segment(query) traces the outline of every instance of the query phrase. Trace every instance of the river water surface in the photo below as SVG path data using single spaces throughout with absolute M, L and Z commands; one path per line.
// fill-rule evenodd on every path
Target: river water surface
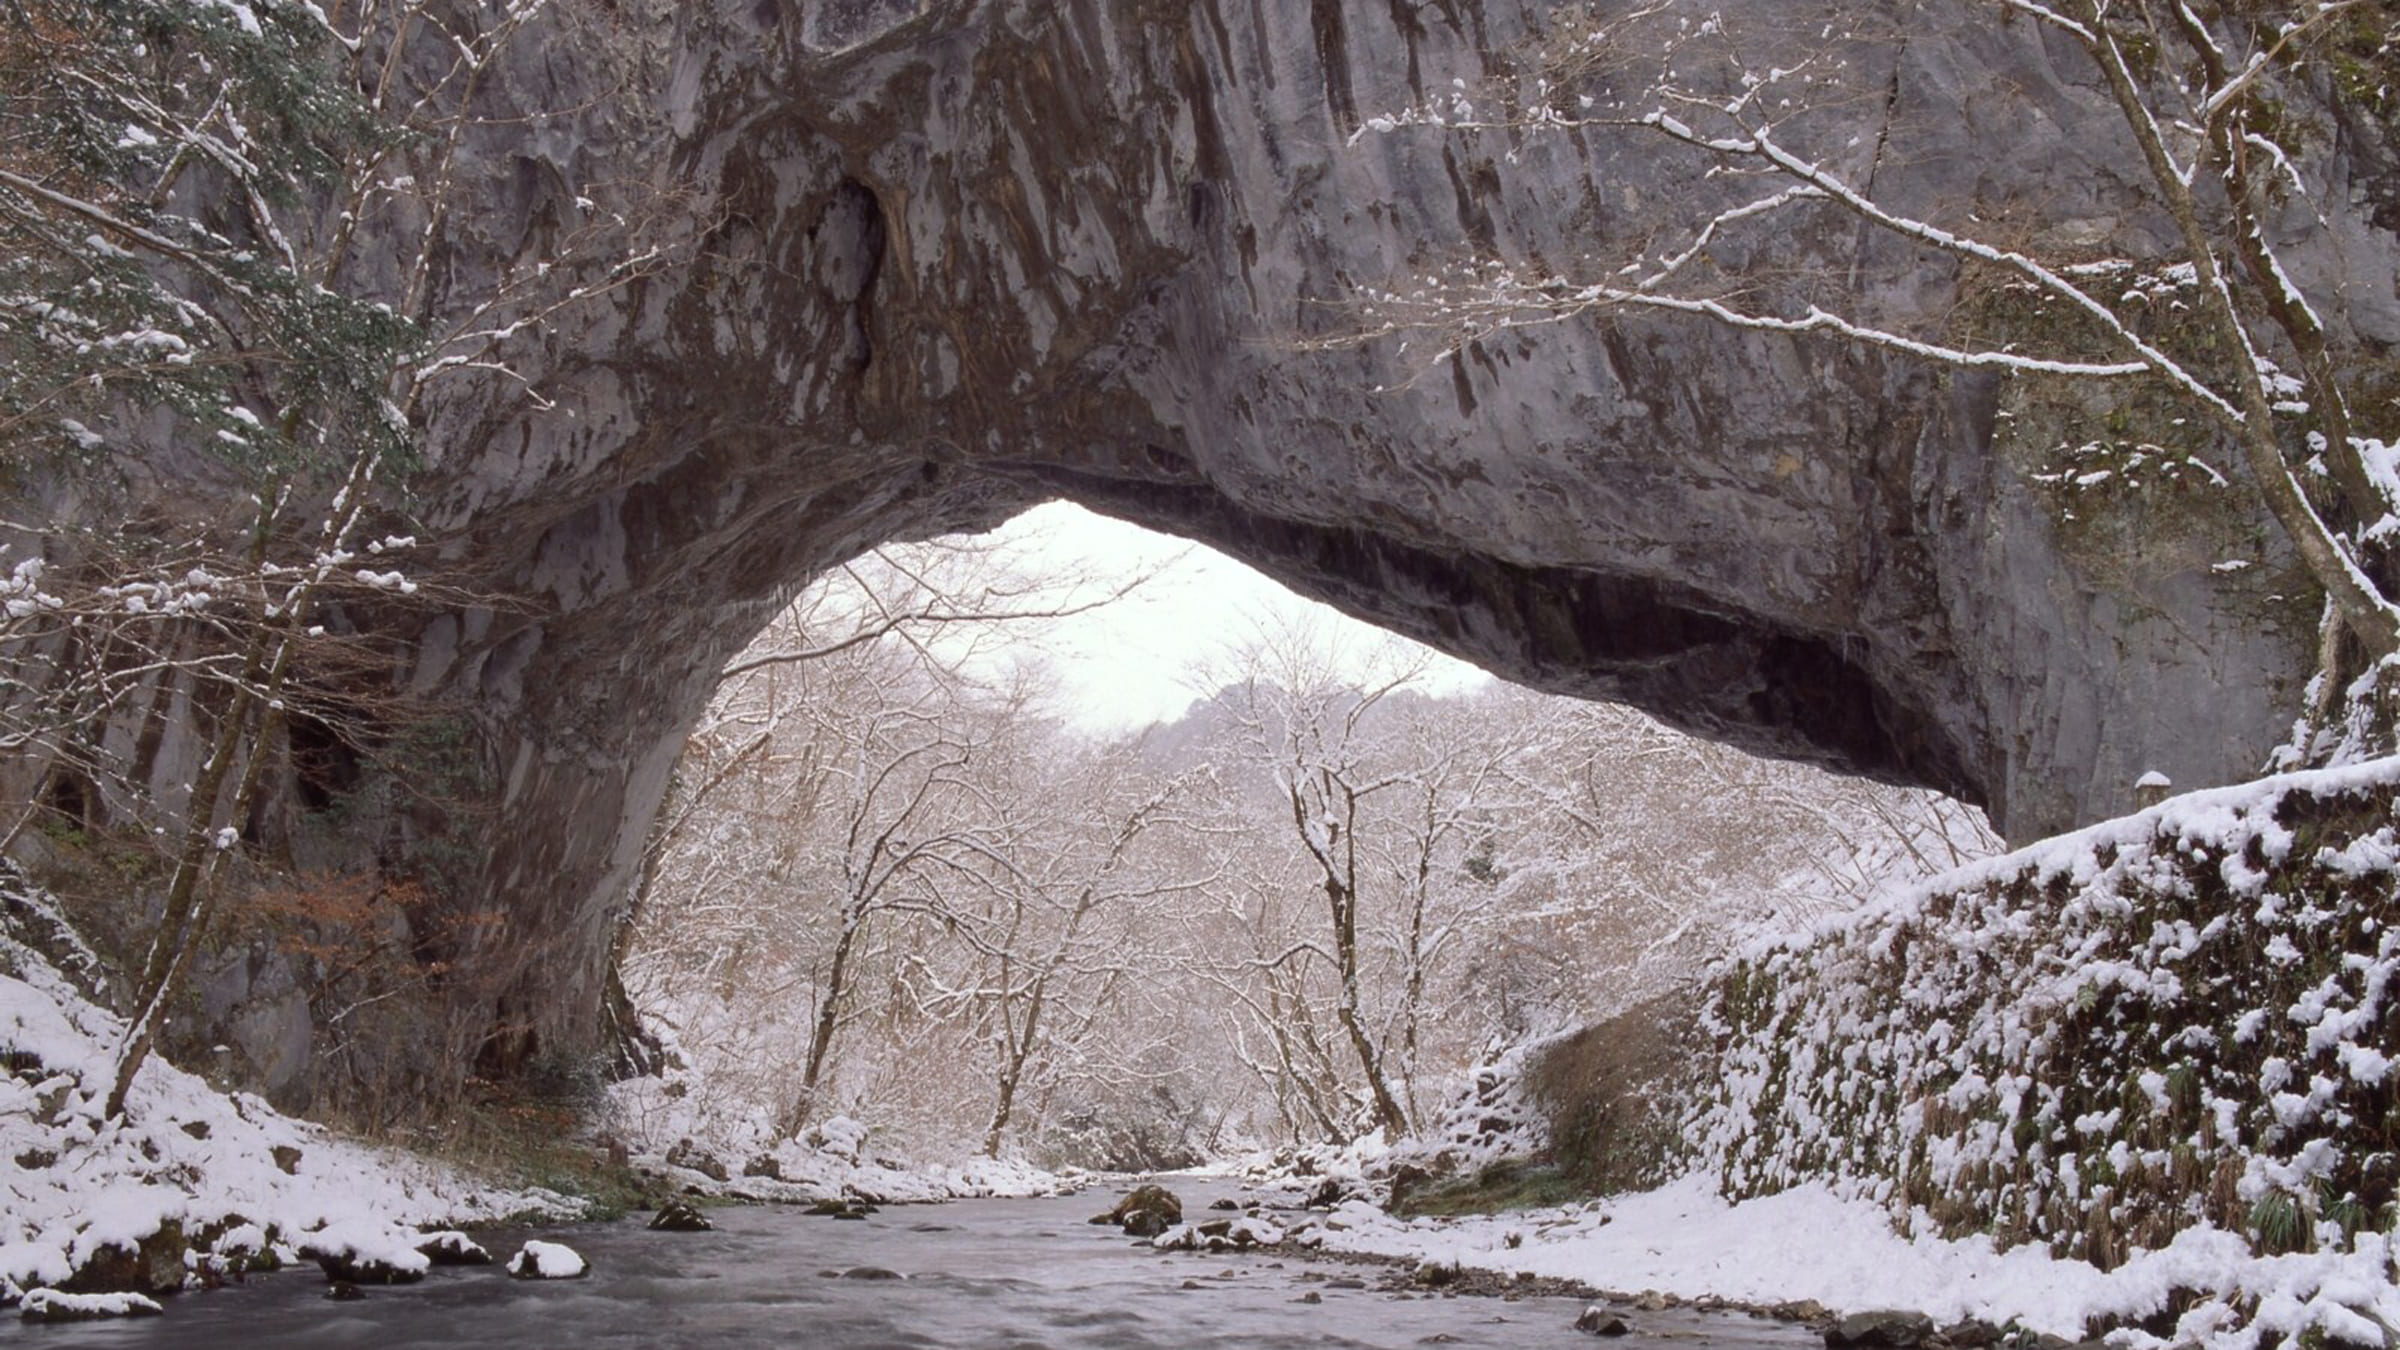
M 527 1235 L 569 1243 L 593 1264 L 588 1279 L 559 1282 L 512 1281 L 495 1267 L 437 1269 L 420 1285 L 368 1290 L 362 1301 L 332 1302 L 313 1268 L 253 1279 L 245 1285 L 168 1299 L 165 1317 L 65 1326 L 0 1325 L 0 1346 L 174 1347 L 178 1350 L 298 1350 L 508 1347 L 512 1350 L 719 1350 L 763 1345 L 858 1350 L 868 1347 L 1386 1347 L 1595 1347 L 1602 1342 L 1571 1327 L 1583 1304 L 1561 1298 L 1399 1297 L 1372 1289 L 1379 1271 L 1270 1253 L 1203 1256 L 1154 1252 L 1085 1219 L 1113 1203 L 1113 1190 L 1068 1197 L 885 1208 L 862 1223 L 810 1216 L 794 1208 L 737 1207 L 709 1210 L 716 1232 L 650 1233 L 638 1220 L 479 1235 L 501 1260 Z M 1727 1314 L 1627 1313 L 1637 1333 L 1616 1345 L 1697 1345 L 1794 1350 L 1821 1344 L 1804 1329 Z M 1219 1194 L 1204 1182 L 1179 1188 L 1194 1209 Z M 899 1273 L 900 1279 L 843 1277 L 861 1266 Z M 1356 1278 L 1369 1288 L 1327 1288 L 1329 1282 Z

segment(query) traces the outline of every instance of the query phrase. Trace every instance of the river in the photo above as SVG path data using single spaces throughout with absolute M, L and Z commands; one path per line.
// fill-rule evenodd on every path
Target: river
M 1084 1219 L 1113 1203 L 1114 1191 L 1068 1197 L 885 1208 L 862 1223 L 812 1216 L 790 1207 L 730 1207 L 709 1211 L 718 1229 L 704 1234 L 650 1233 L 639 1220 L 480 1234 L 502 1260 L 528 1235 L 569 1243 L 593 1263 L 590 1278 L 557 1282 L 512 1281 L 495 1267 L 437 1269 L 420 1285 L 372 1289 L 360 1301 L 334 1302 L 314 1269 L 253 1278 L 248 1284 L 171 1298 L 165 1317 L 67 1326 L 0 1325 L 0 1345 L 170 1347 L 180 1350 L 300 1350 L 507 1347 L 511 1350 L 722 1350 L 760 1345 L 859 1350 L 869 1347 L 1416 1347 L 1594 1347 L 1596 1338 L 1572 1329 L 1582 1303 L 1564 1298 L 1400 1297 L 1373 1289 L 1381 1272 L 1274 1253 L 1205 1256 L 1155 1252 Z M 1627 1314 L 1636 1334 L 1616 1343 L 1802 1350 L 1822 1343 L 1803 1329 L 1739 1316 L 1678 1311 Z M 1181 1187 L 1189 1205 L 1235 1192 L 1203 1183 Z M 862 1266 L 897 1272 L 903 1279 L 841 1277 Z M 1368 1288 L 1327 1287 L 1362 1277 Z

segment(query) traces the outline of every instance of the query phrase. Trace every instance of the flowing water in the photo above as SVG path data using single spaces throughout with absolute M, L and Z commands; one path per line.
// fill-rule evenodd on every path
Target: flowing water
M 332 1302 L 313 1268 L 253 1279 L 245 1285 L 168 1299 L 165 1317 L 65 1326 L 0 1325 L 0 1345 L 174 1347 L 178 1350 L 393 1350 L 507 1347 L 511 1350 L 724 1350 L 762 1345 L 854 1350 L 870 1347 L 1415 1347 L 1593 1347 L 1599 1342 L 1571 1326 L 1583 1304 L 1565 1298 L 1401 1297 L 1373 1290 L 1381 1271 L 1270 1253 L 1219 1256 L 1155 1252 L 1084 1219 L 1113 1202 L 1113 1193 L 886 1208 L 863 1222 L 830 1220 L 785 1207 L 712 1209 L 716 1232 L 650 1233 L 639 1220 L 480 1235 L 502 1260 L 527 1236 L 569 1243 L 593 1264 L 589 1278 L 558 1282 L 513 1281 L 495 1267 L 437 1269 L 420 1285 L 368 1290 L 362 1301 Z M 1821 1343 L 1802 1329 L 1731 1314 L 1627 1313 L 1637 1332 L 1620 1343 L 1801 1350 Z M 1182 1188 L 1188 1204 L 1204 1204 L 1218 1193 L 1204 1183 Z M 900 1279 L 845 1276 L 863 1267 L 898 1273 Z M 1362 1276 L 1369 1288 L 1327 1287 Z

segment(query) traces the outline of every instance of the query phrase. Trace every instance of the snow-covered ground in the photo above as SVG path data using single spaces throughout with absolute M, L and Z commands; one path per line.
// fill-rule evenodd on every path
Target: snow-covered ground
M 1892 1308 L 1921 1311 L 1944 1323 L 1974 1318 L 2079 1340 L 2089 1325 L 2143 1320 L 2163 1310 L 2179 1288 L 2211 1295 L 2184 1314 L 2168 1338 L 2127 1330 L 2117 1337 L 2133 1347 L 2195 1343 L 2231 1350 L 2321 1327 L 2334 1340 L 2381 1346 L 2386 1335 L 2365 1317 L 2400 1327 L 2400 1271 L 2392 1238 L 2370 1235 L 2349 1252 L 2257 1258 L 2242 1237 L 2206 1227 L 2186 1230 L 2164 1249 L 2139 1254 L 2110 1272 L 2027 1245 L 2001 1253 L 1985 1237 L 1956 1241 L 1901 1235 L 1883 1207 L 1810 1184 L 1736 1205 L 1719 1198 L 1712 1180 L 1696 1175 L 1649 1192 L 1579 1206 L 1463 1220 L 1398 1220 L 1363 1202 L 1347 1202 L 1293 1236 L 1308 1245 L 1577 1280 L 1610 1291 L 1654 1290 L 1688 1299 L 1706 1295 L 1759 1305 L 1810 1299 L 1837 1313 Z M 2234 1305 L 2256 1300 L 2255 1318 L 2238 1316 Z
M 106 1120 L 102 1108 L 124 1023 L 87 999 L 40 954 L 1 933 L 0 1012 L 0 1156 L 11 1164 L 0 1170 L 0 1301 L 14 1302 L 26 1291 L 67 1282 L 104 1260 L 141 1268 L 136 1278 L 154 1288 L 173 1278 L 178 1265 L 195 1272 L 281 1246 L 294 1255 L 315 1245 L 413 1257 L 421 1227 L 493 1221 L 506 1217 L 574 1217 L 581 1204 L 554 1192 L 506 1187 L 452 1167 L 349 1140 L 277 1112 L 255 1096 L 225 1093 L 154 1056 L 136 1081 L 123 1120 Z
M 2199 792 L 1913 886 L 1807 933 L 1759 941 L 1717 976 L 1724 1049 L 1688 1134 L 1693 1174 L 1656 1190 L 1570 1208 L 1478 1219 L 1401 1221 L 1354 1200 L 1294 1236 L 1326 1247 L 1574 1279 L 1599 1288 L 1769 1304 L 1811 1300 L 1837 1312 L 1900 1307 L 1947 1321 L 1975 1318 L 2075 1339 L 2105 1326 L 2125 1345 L 2272 1346 L 2289 1340 L 2385 1347 L 2400 1339 L 2400 1252 L 2383 1177 L 2400 1027 L 2389 1000 L 2400 987 L 2400 829 L 2389 810 L 2400 758 Z M 1382 1160 L 1360 1150 L 1310 1158 L 1308 1170 L 1356 1185 L 1427 1149 L 1405 1147 Z M 2011 1211 L 2003 1200 L 2057 1194 L 2006 1251 L 1974 1220 Z M 2258 1217 L 2281 1195 L 2309 1225 L 2275 1239 Z M 2097 1262 L 2053 1253 L 2105 1250 Z
M 287 1262 L 319 1253 L 420 1273 L 439 1230 L 498 1221 L 581 1218 L 584 1202 L 556 1192 L 512 1186 L 422 1157 L 355 1141 L 278 1112 L 256 1096 L 226 1093 L 154 1056 L 137 1079 L 123 1120 L 107 1121 L 102 1108 L 124 1024 L 51 962 L 61 942 L 71 969 L 94 965 L 51 900 L 11 871 L 0 876 L 14 910 L 47 932 L 50 955 L 0 930 L 0 1159 L 0 1307 L 55 1285 L 165 1288 L 258 1265 L 263 1254 Z M 891 1201 L 1056 1193 L 1073 1183 L 1016 1161 L 910 1166 L 871 1155 L 865 1128 L 837 1117 L 771 1152 L 780 1178 L 740 1175 L 747 1158 L 735 1157 L 726 1180 L 646 1156 L 669 1184 L 707 1194 L 788 1202 L 849 1195 Z M 654 1079 L 619 1086 L 619 1097 L 656 1096 L 668 1085 Z M 676 1124 L 672 1099 L 648 1103 L 647 1119 Z M 88 1302 L 45 1296 L 36 1303 L 78 1309 Z

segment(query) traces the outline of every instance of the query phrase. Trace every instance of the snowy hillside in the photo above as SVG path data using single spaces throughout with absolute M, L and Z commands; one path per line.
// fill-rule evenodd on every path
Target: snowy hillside
M 138 1078 L 124 1120 L 105 1120 L 102 1108 L 123 1026 L 44 956 L 0 927 L 0 1153 L 12 1163 L 0 1176 L 0 1306 L 38 1288 L 159 1292 L 324 1250 L 414 1263 L 424 1230 L 519 1215 L 574 1216 L 582 1205 L 556 1193 L 506 1188 L 439 1164 L 358 1143 L 278 1113 L 256 1096 L 220 1093 L 203 1080 L 155 1058 Z M 23 887 L 12 870 L 0 874 L 14 916 L 45 919 L 52 933 L 68 932 L 44 896 Z

